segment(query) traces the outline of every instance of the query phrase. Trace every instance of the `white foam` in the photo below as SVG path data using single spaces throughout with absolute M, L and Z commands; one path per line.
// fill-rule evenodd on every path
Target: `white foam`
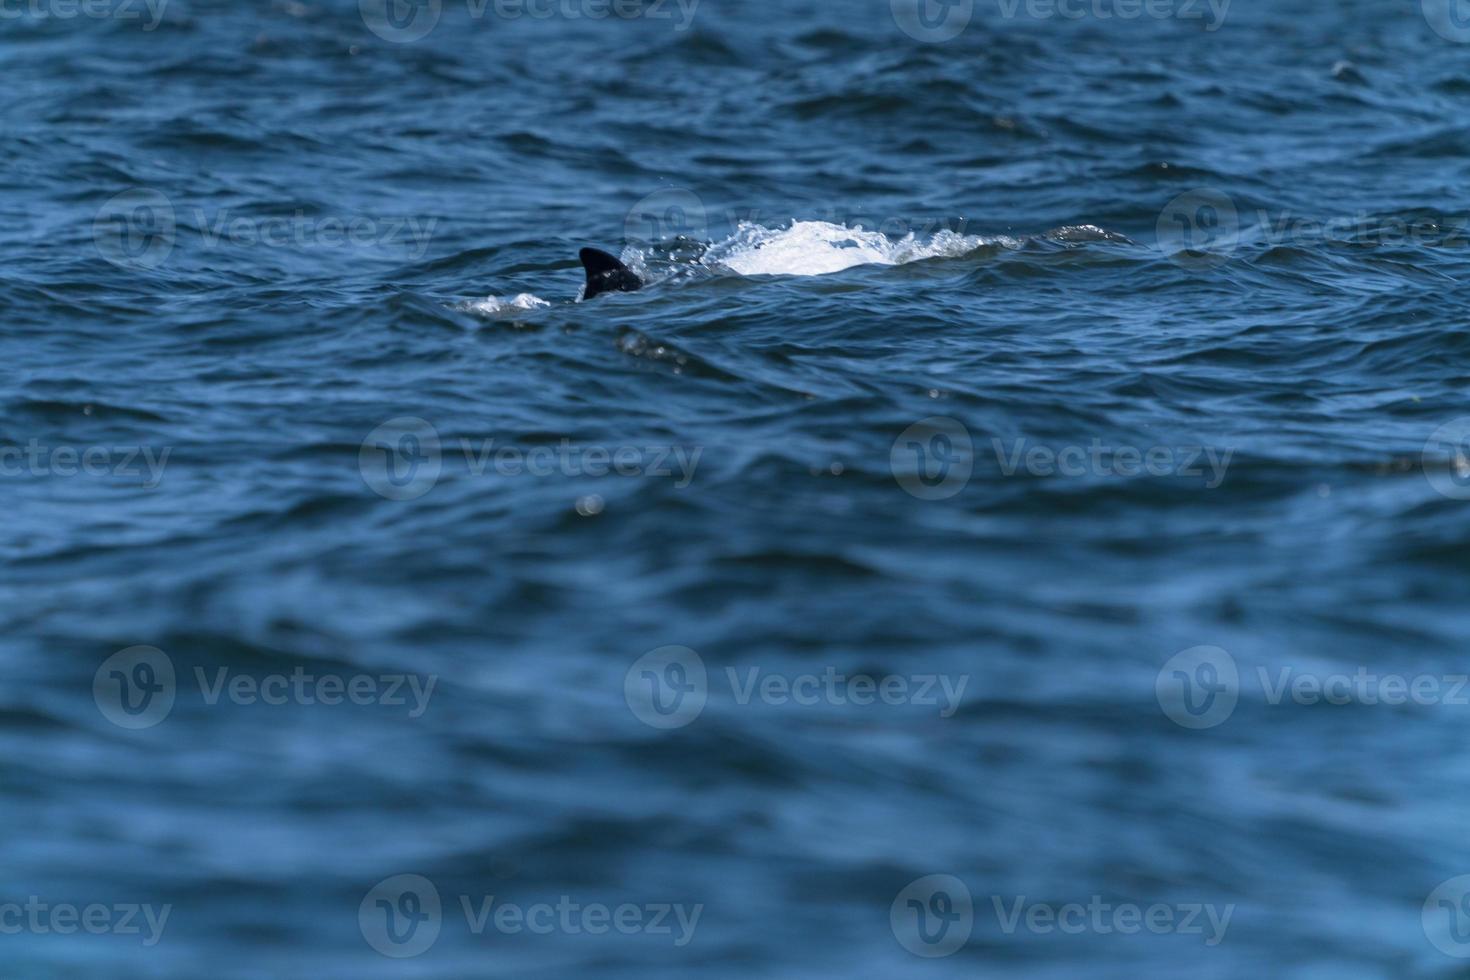
M 520 293 L 511 298 L 491 296 L 483 300 L 465 303 L 459 308 L 465 311 L 485 315 L 494 315 L 508 311 L 527 310 L 551 306 L 550 302 L 529 293 Z
M 1013 244 L 1009 239 L 965 235 L 944 229 L 922 240 L 911 233 L 897 241 L 879 232 L 820 221 L 796 221 L 788 228 L 773 229 L 747 222 L 740 223 L 734 236 L 711 246 L 703 258 L 704 265 L 745 275 L 776 275 L 809 276 L 825 275 L 865 264 L 898 265 L 929 258 L 961 256 L 987 244 Z

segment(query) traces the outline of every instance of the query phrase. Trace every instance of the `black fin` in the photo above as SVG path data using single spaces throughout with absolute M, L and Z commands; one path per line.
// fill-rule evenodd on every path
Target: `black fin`
M 620 261 L 609 253 L 593 248 L 582 248 L 579 257 L 586 270 L 586 286 L 583 299 L 589 299 L 603 292 L 624 291 L 636 291 L 642 287 L 642 281 Z

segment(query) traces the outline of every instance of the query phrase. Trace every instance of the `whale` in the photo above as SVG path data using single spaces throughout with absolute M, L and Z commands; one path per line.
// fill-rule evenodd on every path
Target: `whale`
M 644 284 L 640 278 L 618 259 L 609 253 L 595 248 L 585 247 L 580 250 L 579 257 L 586 273 L 586 283 L 582 297 L 584 301 L 606 292 L 630 292 L 639 290 Z

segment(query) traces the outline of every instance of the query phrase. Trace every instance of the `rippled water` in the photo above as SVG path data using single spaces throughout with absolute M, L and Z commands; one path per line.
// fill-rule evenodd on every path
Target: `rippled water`
M 3 542 L 3 974 L 18 977 L 1240 977 L 1454 977 L 1470 950 L 1463 816 L 1468 458 L 1470 23 L 1450 0 L 1159 2 L 1135 17 L 1108 3 L 671 2 L 601 19 L 595 1 L 521 7 L 444 2 L 26 2 L 2 11 L 0 355 L 8 366 L 0 460 L 10 516 Z M 618 253 L 649 285 L 578 304 L 585 244 Z

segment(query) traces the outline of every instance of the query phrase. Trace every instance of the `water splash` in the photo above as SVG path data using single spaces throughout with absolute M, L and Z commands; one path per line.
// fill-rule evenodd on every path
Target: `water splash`
M 483 315 L 492 316 L 508 312 L 516 312 L 551 306 L 550 302 L 529 293 L 521 293 L 509 298 L 505 297 L 490 296 L 483 300 L 467 302 L 457 308 L 463 311 Z
M 922 239 L 911 233 L 897 240 L 882 233 L 823 221 L 796 221 L 788 228 L 770 228 L 742 221 L 732 236 L 709 247 L 701 262 L 713 270 L 748 275 L 780 275 L 809 276 L 826 275 L 865 264 L 898 265 L 926 259 L 962 256 L 988 245 L 1021 246 L 1018 239 L 962 234 L 944 229 Z

